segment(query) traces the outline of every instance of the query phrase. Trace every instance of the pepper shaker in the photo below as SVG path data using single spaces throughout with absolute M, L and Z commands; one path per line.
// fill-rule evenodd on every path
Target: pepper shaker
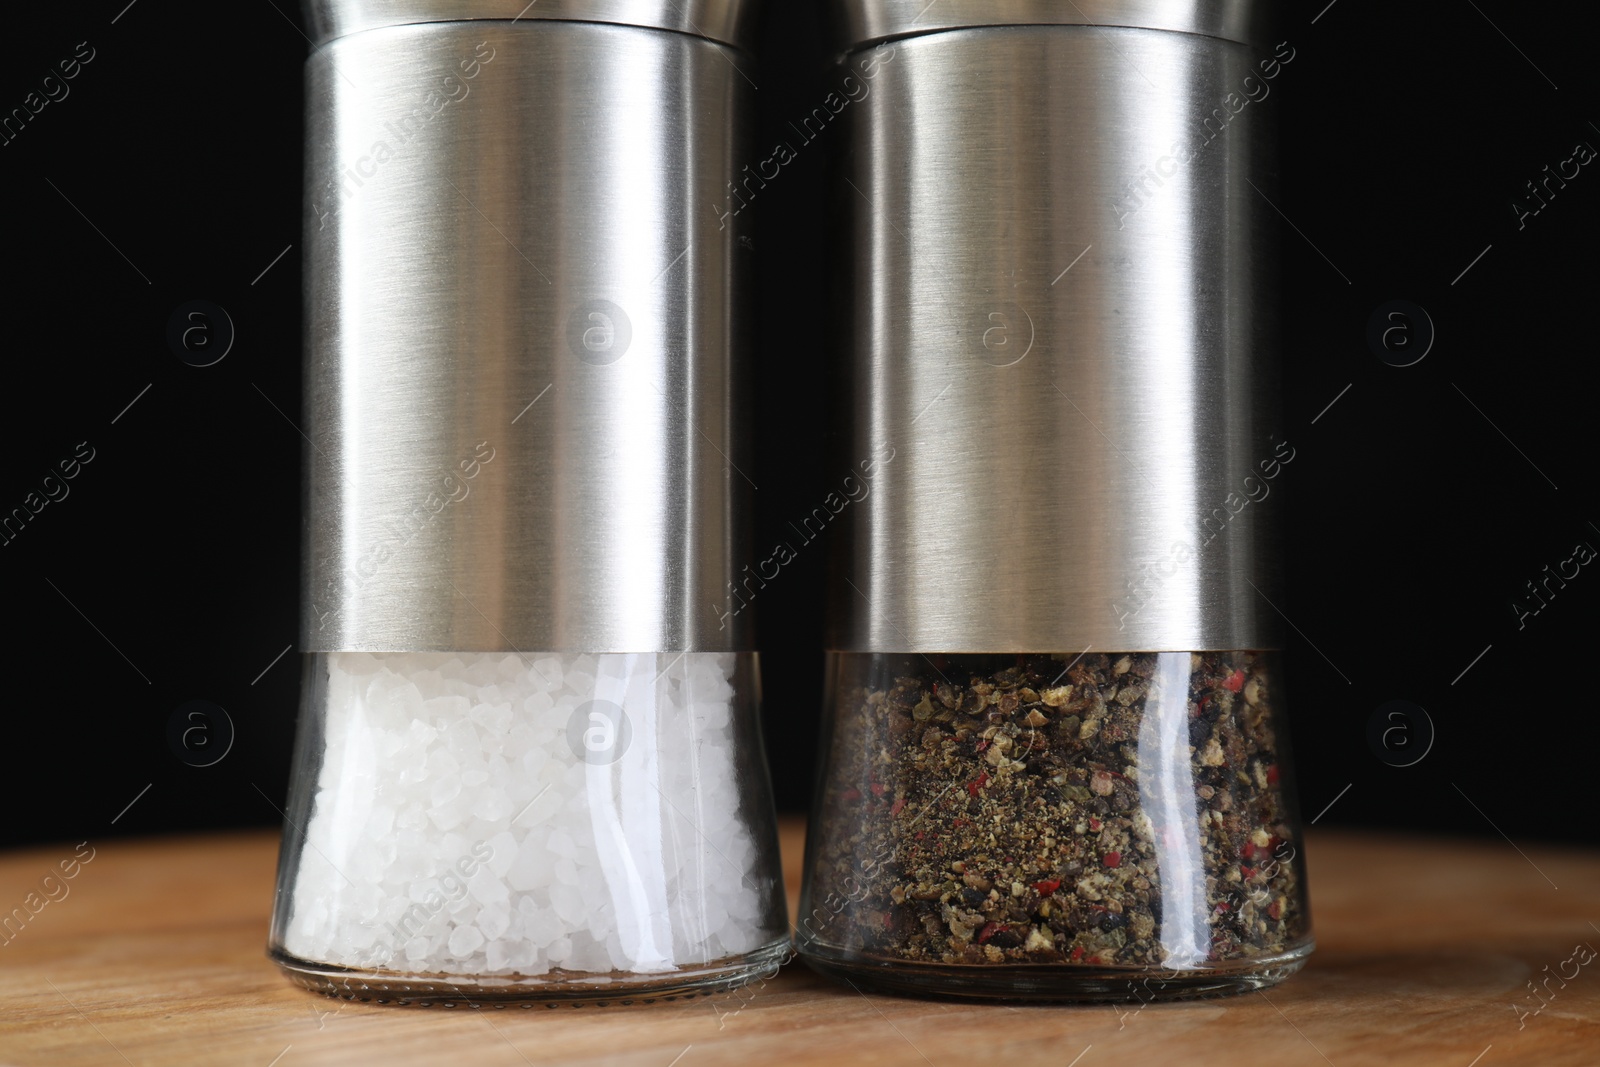
M 844 519 L 848 547 L 837 559 L 822 754 L 797 937 L 800 956 L 821 972 L 882 991 L 997 998 L 1146 1000 L 1263 988 L 1300 969 L 1313 946 L 1283 710 L 1270 493 L 1295 454 L 1276 421 L 1271 131 L 1265 101 L 1294 52 L 1261 33 L 1258 5 L 1240 0 L 1179 3 L 841 0 L 847 67 L 874 72 L 872 92 L 851 107 L 848 163 L 850 458 L 874 464 L 873 496 Z
M 304 690 L 269 951 L 291 980 L 330 995 L 401 1003 L 624 1002 L 726 989 L 774 966 L 788 947 L 772 799 L 759 736 L 757 663 L 748 626 L 712 609 L 746 555 L 744 222 L 709 212 L 746 157 L 745 5 L 736 2 L 313 0 L 307 10 L 315 47 L 307 63 L 304 614 Z

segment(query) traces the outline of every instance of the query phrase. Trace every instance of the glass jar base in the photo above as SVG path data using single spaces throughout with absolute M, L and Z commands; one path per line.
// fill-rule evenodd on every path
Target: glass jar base
M 1159 967 L 1027 964 L 1009 965 L 954 965 L 873 959 L 859 954 L 831 955 L 811 944 L 799 956 L 812 970 L 864 992 L 969 1001 L 976 1000 L 1025 1002 L 1120 1002 L 1134 1004 L 1223 996 L 1272 987 L 1302 969 L 1315 946 L 1310 941 L 1283 954 L 1222 962 L 1177 974 Z
M 275 948 L 268 953 L 287 978 L 307 990 L 335 998 L 393 1005 L 482 1008 L 632 1005 L 638 1003 L 684 999 L 727 992 L 772 975 L 792 954 L 787 936 L 751 952 L 659 974 L 566 972 L 556 970 L 543 975 L 469 976 L 350 968 L 304 960 Z

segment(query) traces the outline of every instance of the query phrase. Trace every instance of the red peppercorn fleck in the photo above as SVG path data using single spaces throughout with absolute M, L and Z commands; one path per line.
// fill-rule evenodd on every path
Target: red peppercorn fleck
M 985 944 L 1002 928 L 1000 923 L 991 921 L 984 925 L 975 936 L 979 944 Z
M 1237 669 L 1224 680 L 1223 684 L 1229 691 L 1237 693 L 1243 688 L 1245 677 L 1245 672 L 1241 669 Z
M 1034 883 L 1034 889 L 1042 895 L 1047 896 L 1056 892 L 1059 888 L 1061 883 L 1059 879 L 1046 879 Z
M 1276 786 L 1279 782 L 1279 771 L 1276 764 L 1270 764 L 1266 770 L 1266 777 L 1269 785 Z
M 891 815 L 898 815 L 905 806 L 905 800 L 902 798 L 897 798 L 893 803 L 891 807 Z
M 1082 946 L 1075 946 L 1072 950 L 1069 957 L 1072 962 L 1077 962 L 1083 958 L 1084 954 L 1084 950 Z
M 1102 823 L 1100 819 L 1091 816 L 1088 821 L 1091 830 L 1096 831 L 1100 831 L 1102 827 Z
M 1241 853 L 1242 858 L 1247 862 L 1253 863 L 1258 860 L 1263 859 L 1271 855 L 1273 843 L 1278 839 L 1269 836 L 1268 845 L 1260 846 L 1248 841 L 1242 846 Z
M 861 791 L 856 788 L 852 787 L 843 791 L 841 795 L 842 799 L 853 802 L 860 799 L 862 795 Z
M 981 789 L 989 780 L 989 775 L 984 770 L 977 779 L 967 785 L 968 790 L 970 795 L 975 797 Z
M 1122 858 L 1120 852 L 1114 851 L 1106 853 L 1103 860 L 1104 864 L 1107 868 L 1119 868 Z
M 1267 913 L 1270 919 L 1275 921 L 1281 919 L 1281 901 L 1275 900 L 1267 907 Z
M 882 796 L 886 790 L 886 786 L 882 783 L 877 783 L 875 782 L 870 785 L 870 791 L 876 796 Z

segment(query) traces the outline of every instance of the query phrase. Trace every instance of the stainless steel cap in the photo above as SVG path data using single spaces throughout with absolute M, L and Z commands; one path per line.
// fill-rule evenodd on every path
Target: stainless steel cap
M 743 413 L 745 224 L 726 188 L 744 162 L 745 83 L 720 44 L 690 35 L 595 23 L 521 19 L 394 25 L 333 39 L 307 61 L 305 432 L 308 440 L 302 643 L 306 650 L 736 651 L 750 648 L 749 615 L 728 609 L 736 559 L 744 564 L 749 462 Z
M 1085 25 L 1001 25 L 900 38 L 846 57 L 851 73 L 872 86 L 850 105 L 849 211 L 851 294 L 846 356 L 852 383 L 848 462 L 874 461 L 869 492 L 844 515 L 831 647 L 844 651 L 959 653 L 1197 650 L 1278 647 L 1273 530 L 1296 451 L 1277 419 L 1270 95 L 1292 60 L 1199 34 Z
M 1253 0 L 932 0 L 835 0 L 846 48 L 883 40 L 956 28 L 1014 25 L 1067 25 L 1145 28 L 1190 33 L 1244 43 L 1263 43 L 1269 31 L 1266 5 Z
M 518 22 L 549 20 L 606 23 L 675 31 L 738 47 L 747 47 L 749 0 L 533 0 L 378 0 L 306 0 L 304 6 L 313 44 L 318 47 L 333 39 L 372 29 L 413 24 L 473 20 L 502 20 Z

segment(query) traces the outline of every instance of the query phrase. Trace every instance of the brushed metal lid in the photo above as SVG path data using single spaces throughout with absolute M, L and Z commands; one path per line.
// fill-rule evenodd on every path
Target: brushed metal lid
M 306 363 L 304 423 L 307 468 L 301 648 L 310 651 L 747 651 L 752 616 L 731 593 L 748 552 L 749 436 L 744 397 L 748 215 L 713 209 L 747 154 L 741 137 L 750 90 L 718 44 L 676 32 L 624 32 L 595 23 L 546 24 L 547 33 L 499 21 L 344 36 L 309 56 L 307 70 Z
M 752 5 L 742 0 L 530 0 L 304 0 L 304 13 L 314 47 L 319 47 L 334 39 L 369 30 L 403 25 L 474 20 L 524 21 L 547 20 L 604 23 L 667 30 L 691 35 L 748 50 L 754 21 L 747 16 Z
M 1253 49 L 1204 35 L 1091 26 L 1054 29 L 1004 25 L 976 32 L 923 34 L 884 44 L 854 61 L 873 89 L 851 104 L 844 168 L 852 190 L 844 360 L 849 380 L 848 456 L 871 489 L 840 516 L 830 648 L 838 651 L 984 653 L 1262 649 L 1281 646 L 1277 563 L 1284 473 L 1296 454 L 1278 417 L 1274 187 L 1269 112 L 1234 113 L 1226 102 L 1269 82 Z
M 1249 44 L 1261 44 L 1270 33 L 1268 7 L 1253 0 L 841 0 L 836 9 L 843 21 L 843 44 L 847 49 L 888 39 L 961 28 L 1026 25 L 1063 25 L 1139 28 L 1189 33 Z

